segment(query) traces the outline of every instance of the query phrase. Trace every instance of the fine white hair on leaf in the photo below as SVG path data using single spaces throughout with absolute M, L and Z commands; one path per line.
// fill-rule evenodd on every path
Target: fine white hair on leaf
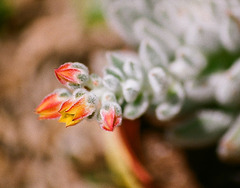
M 198 82 L 194 80 L 189 80 L 184 83 L 184 87 L 186 92 L 187 97 L 192 100 L 196 102 L 207 102 L 213 99 L 214 95 L 214 90 L 212 86 L 208 81 L 209 80 L 203 80 Z
M 185 93 L 182 87 L 179 83 L 174 83 L 168 88 L 168 92 L 165 98 L 164 102 L 160 103 L 157 107 L 155 111 L 156 113 L 156 115 L 159 120 L 166 121 L 171 119 L 180 112 L 181 109 L 185 98 Z
M 138 118 L 145 113 L 149 105 L 148 97 L 146 93 L 143 94 L 145 95 L 140 96 L 139 100 L 138 100 L 133 103 L 129 103 L 125 106 L 123 114 L 125 118 L 132 120 L 136 119 L 137 118 Z
M 215 143 L 230 126 L 232 122 L 233 118 L 232 116 L 227 113 L 223 112 L 225 111 L 204 109 L 199 111 L 194 115 L 193 115 L 181 123 L 168 130 L 168 137 L 173 143 L 183 147 L 190 147 L 188 148 L 194 147 L 194 148 L 203 146 Z
M 125 99 L 128 103 L 131 102 L 133 102 L 137 97 L 140 91 L 141 87 L 140 83 L 137 81 L 132 79 L 128 79 L 127 81 L 122 83 L 122 92 Z
M 136 36 L 140 39 L 148 39 L 156 41 L 165 51 L 168 56 L 171 56 L 175 50 L 180 44 L 179 40 L 178 39 L 175 35 L 172 34 L 172 32 L 163 27 L 160 26 L 154 23 L 149 20 L 145 19 L 140 19 L 142 20 L 138 20 L 134 25 L 134 30 L 136 34 Z
M 109 90 L 113 92 L 117 92 L 120 88 L 120 82 L 115 76 L 111 75 L 106 75 L 105 77 L 104 75 L 103 81 L 103 85 Z
M 226 49 L 233 52 L 238 50 L 240 45 L 240 19 L 239 17 L 238 22 L 237 22 L 236 18 L 231 17 L 231 14 L 230 16 L 225 18 L 222 22 L 220 32 L 220 38 L 223 45 Z M 239 10 L 237 11 L 240 11 L 240 7 Z
M 240 130 L 240 117 L 239 115 L 231 127 L 224 135 L 220 141 L 220 143 L 217 150 L 218 154 L 222 159 L 231 161 L 235 161 L 239 162 L 240 150 L 240 139 L 239 141 L 240 134 L 239 136 Z
M 123 68 L 123 70 L 127 77 L 128 75 L 128 78 L 134 78 L 140 82 L 141 84 L 143 80 L 143 74 L 142 70 L 140 66 L 140 62 L 134 61 L 133 59 L 129 59 L 124 63 Z
M 155 100 L 161 100 L 166 97 L 165 96 L 168 89 L 169 79 L 166 73 L 163 69 L 159 67 L 156 67 L 152 69 L 148 72 L 148 77 L 149 83 L 153 91 Z
M 158 66 L 163 67 L 167 67 L 168 65 L 168 59 L 165 53 L 159 45 L 154 41 L 150 39 L 145 39 L 147 40 L 144 40 L 140 43 L 139 52 L 140 57 L 143 63 L 143 66 L 148 69 Z
M 159 120 L 164 121 L 170 120 L 171 119 L 177 114 L 178 114 L 181 108 L 181 106 L 179 105 L 172 105 L 168 103 L 163 103 L 159 105 L 158 105 L 155 111 L 156 111 L 156 116 Z

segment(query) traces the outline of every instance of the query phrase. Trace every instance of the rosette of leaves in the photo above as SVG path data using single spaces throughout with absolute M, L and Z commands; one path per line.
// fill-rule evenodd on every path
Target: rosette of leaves
M 107 53 L 109 65 L 104 71 L 104 77 L 98 79 L 100 84 L 96 88 L 93 75 L 85 84 L 78 85 L 74 84 L 74 90 L 82 86 L 92 93 L 98 98 L 99 104 L 96 104 L 97 110 L 91 117 L 96 117 L 102 126 L 109 130 L 113 130 L 115 124 L 120 125 L 119 119 L 122 111 L 124 117 L 128 119 L 135 119 L 148 112 L 155 115 L 160 121 L 171 121 L 175 118 L 179 120 L 177 124 L 167 130 L 167 135 L 173 142 L 186 147 L 196 147 L 220 142 L 218 152 L 221 158 L 239 161 L 240 135 L 239 117 L 240 105 L 240 22 L 240 0 L 221 0 L 217 1 L 211 0 L 201 1 L 195 0 L 191 1 L 183 0 L 176 1 L 172 0 L 106 0 L 104 4 L 106 16 L 110 24 L 128 43 L 138 48 L 137 54 L 124 51 Z M 111 111 L 120 112 L 110 121 L 111 126 L 105 126 Z
M 240 137 L 238 133 L 240 130 L 238 116 L 240 108 L 240 80 L 239 76 L 240 66 L 240 0 L 220 0 L 194 1 L 181 0 L 177 1 L 171 0 L 167 1 L 161 0 L 133 0 L 133 1 L 121 0 L 105 1 L 106 16 L 110 24 L 128 43 L 134 46 L 139 46 L 138 56 L 140 57 L 146 77 L 144 80 L 149 82 L 150 88 L 144 90 L 149 100 L 149 109 L 155 106 L 156 117 L 160 120 L 170 120 L 178 115 L 181 120 L 178 125 L 169 129 L 167 134 L 170 139 L 179 145 L 189 147 L 195 147 L 220 142 L 218 152 L 221 158 L 240 161 L 240 153 L 237 148 L 240 148 Z M 175 92 L 172 93 L 170 88 L 175 88 Z M 168 86 L 171 81 L 172 87 Z M 166 102 L 169 98 L 171 102 Z

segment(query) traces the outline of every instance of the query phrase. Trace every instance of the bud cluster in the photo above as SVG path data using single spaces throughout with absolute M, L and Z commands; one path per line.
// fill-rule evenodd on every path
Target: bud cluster
M 61 66 L 57 69 L 55 71 L 56 76 L 61 83 L 69 88 L 69 90 L 65 89 L 60 89 L 56 90 L 52 93 L 45 97 L 41 103 L 36 109 L 36 111 L 39 115 L 39 119 L 50 119 L 59 118 L 59 122 L 65 123 L 66 127 L 75 125 L 81 121 L 86 118 L 91 119 L 95 117 L 99 121 L 100 125 L 104 130 L 111 131 L 117 126 L 121 124 L 122 118 L 121 113 L 121 109 L 119 105 L 116 101 L 114 94 L 109 91 L 107 93 L 102 84 L 102 79 L 98 76 L 94 74 L 90 75 L 87 67 L 80 63 L 74 62 L 76 63 L 66 63 Z

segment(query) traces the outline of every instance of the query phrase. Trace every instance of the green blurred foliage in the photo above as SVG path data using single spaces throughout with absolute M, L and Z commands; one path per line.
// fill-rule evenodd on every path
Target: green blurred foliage
M 85 0 L 81 1 L 77 0 L 74 0 L 72 1 L 80 20 L 81 20 L 84 22 L 84 26 L 87 28 L 94 27 L 105 23 L 104 12 L 103 14 L 102 6 L 100 0 Z
M 7 0 L 0 0 L 0 30 L 1 32 L 6 25 L 10 19 L 12 15 L 13 11 L 13 9 L 10 4 L 11 3 L 7 2 Z
M 103 14 L 99 0 L 91 0 L 87 1 L 87 2 L 84 16 L 86 24 L 88 25 L 86 26 L 93 26 L 97 24 L 100 24 L 104 22 L 104 18 Z

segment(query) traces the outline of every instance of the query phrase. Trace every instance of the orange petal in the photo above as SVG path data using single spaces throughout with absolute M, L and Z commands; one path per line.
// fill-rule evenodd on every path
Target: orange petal
M 74 103 L 66 112 L 71 114 L 75 114 L 79 111 L 78 110 L 82 111 L 86 106 L 86 100 L 85 96 L 83 96 L 79 98 L 76 103 Z
M 67 110 L 66 113 L 71 114 L 75 114 L 73 120 L 80 120 L 90 115 L 94 112 L 95 108 L 96 107 L 91 107 L 86 101 L 86 97 L 84 96 L 82 96 L 78 101 Z
M 61 107 L 61 106 L 64 102 L 64 101 L 68 99 L 70 95 L 67 90 L 63 89 L 59 89 L 57 90 L 56 90 L 52 93 L 45 97 L 40 104 L 36 109 L 36 113 L 40 114 L 39 115 L 39 119 L 51 119 L 56 118 L 60 116 L 60 113 L 58 112 Z
M 53 112 L 55 113 L 44 114 L 40 114 L 38 119 L 40 120 L 47 119 L 53 119 L 57 118 L 61 116 L 61 114 L 57 112 Z
M 56 93 L 52 93 L 54 94 L 51 94 L 44 98 L 42 102 L 40 104 L 36 109 L 37 114 L 38 113 L 41 113 L 47 110 L 57 108 L 60 104 L 61 106 L 62 101 L 58 100 L 58 94 Z
M 62 84 L 66 84 L 67 82 L 71 82 L 79 84 L 78 82 L 79 82 L 76 75 L 81 73 L 81 70 L 74 68 L 72 68 L 72 63 L 66 63 L 62 65 L 57 69 L 55 69 L 55 74 L 58 79 Z
M 78 82 L 76 75 L 76 74 L 80 73 L 79 74 L 82 72 L 76 69 L 70 69 L 60 70 L 56 69 L 55 72 L 55 74 L 59 81 L 63 84 L 65 84 L 67 82 L 79 83 Z
M 71 108 L 71 107 L 76 101 L 74 99 L 70 99 L 64 102 L 59 110 L 60 113 L 64 112 L 70 108 Z

